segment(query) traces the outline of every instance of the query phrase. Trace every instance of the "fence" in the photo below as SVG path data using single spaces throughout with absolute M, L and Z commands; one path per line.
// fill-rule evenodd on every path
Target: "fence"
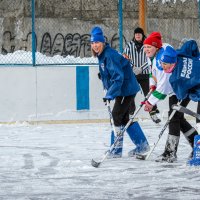
M 91 27 L 97 24 L 103 27 L 105 32 L 106 40 L 110 43 L 112 47 L 122 51 L 126 43 L 132 39 L 134 27 L 138 26 L 138 1 L 121 0 L 106 2 L 108 1 L 94 2 L 90 0 L 86 1 L 81 0 L 77 1 L 42 0 L 34 1 L 17 0 L 15 1 L 9 0 L 1 2 L 2 11 L 0 9 L 2 29 L 0 33 L 0 42 L 1 46 L 0 61 L 0 65 L 5 65 L 10 64 L 14 65 L 18 64 L 23 65 L 49 65 L 56 64 L 58 65 L 79 63 L 80 64 L 96 64 L 97 60 L 91 57 L 90 46 L 90 34 Z M 200 2 L 196 0 L 190 1 L 168 1 L 164 4 L 159 1 L 148 0 L 147 3 L 147 27 L 148 33 L 154 31 L 158 31 L 162 32 L 164 41 L 178 47 L 183 38 L 193 38 L 199 42 L 199 8 Z M 161 13 L 158 16 L 154 16 L 155 12 Z
M 2 38 L 2 50 L 0 56 L 0 65 L 31 65 L 35 66 L 44 65 L 63 65 L 70 64 L 68 65 L 79 64 L 97 64 L 97 59 L 91 57 L 90 42 L 90 34 L 86 33 L 82 34 L 78 33 L 66 33 L 66 27 L 61 31 L 56 32 L 54 31 L 50 32 L 54 26 L 60 30 L 63 26 L 67 27 L 67 23 L 60 23 L 59 27 L 57 23 L 58 20 L 49 20 L 47 24 L 43 23 L 47 20 L 44 20 L 40 23 L 41 18 L 37 18 L 36 13 L 40 16 L 39 11 L 36 12 L 35 8 L 36 0 L 31 0 L 29 5 L 31 9 L 28 10 L 28 15 L 31 15 L 26 20 L 26 24 L 28 25 L 28 29 L 20 30 L 20 29 L 24 28 L 21 21 L 16 19 L 15 29 L 19 30 L 14 32 L 8 30 L 4 31 Z M 111 40 L 111 47 L 116 39 L 116 35 L 120 40 L 120 44 L 117 48 L 123 50 L 122 43 L 122 28 L 123 30 L 122 21 L 122 0 L 119 0 L 119 29 L 119 38 L 116 33 Z M 47 7 L 50 7 L 52 3 L 51 1 L 47 2 Z M 27 34 L 24 39 L 24 33 L 28 30 Z M 18 35 L 20 31 L 22 35 Z M 72 21 L 76 19 L 77 18 L 73 18 Z M 41 25 L 44 26 L 41 29 Z M 108 39 L 106 36 L 106 42 Z M 51 28 L 47 27 L 50 26 Z

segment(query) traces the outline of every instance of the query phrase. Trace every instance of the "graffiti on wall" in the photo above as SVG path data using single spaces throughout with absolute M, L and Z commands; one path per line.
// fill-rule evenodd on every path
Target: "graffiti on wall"
M 38 36 L 35 36 L 36 50 L 48 56 L 53 56 L 58 55 L 65 56 L 63 57 L 70 55 L 77 57 L 91 57 L 90 40 L 90 36 L 89 34 L 85 34 L 81 35 L 78 33 L 73 34 L 69 33 L 66 35 L 61 34 L 63 33 L 58 33 L 54 36 L 52 36 L 49 32 L 45 32 L 38 40 Z M 9 31 L 5 31 L 3 34 L 1 53 L 4 54 L 12 53 L 17 50 L 32 51 L 32 34 L 33 33 L 29 32 L 24 39 L 20 39 Z M 114 34 L 109 42 L 107 37 L 105 38 L 110 44 L 112 48 L 118 49 L 119 47 L 119 39 L 118 34 Z M 126 42 L 126 41 L 125 37 L 123 37 L 123 43 L 125 46 Z

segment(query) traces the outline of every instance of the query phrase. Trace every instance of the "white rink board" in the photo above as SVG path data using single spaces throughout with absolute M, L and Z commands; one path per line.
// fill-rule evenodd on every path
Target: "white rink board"
M 107 109 L 102 100 L 103 95 L 104 95 L 101 82 L 97 76 L 98 70 L 98 66 L 89 66 L 89 102 L 90 106 L 89 110 L 76 111 L 76 66 L 48 66 L 32 67 L 28 66 L 18 67 L 9 67 L 0 67 L 0 92 L 1 96 L 0 101 L 0 122 L 27 121 L 58 120 L 71 120 L 94 119 L 107 119 L 108 117 Z M 167 116 L 168 106 L 168 97 L 167 99 L 158 104 L 158 106 L 162 116 Z M 138 106 L 143 99 L 143 95 L 139 92 L 136 97 L 136 105 Z M 149 118 L 149 116 L 143 109 L 139 112 L 138 117 L 145 118 Z M 197 103 L 191 102 L 189 107 L 196 111 L 196 107 Z

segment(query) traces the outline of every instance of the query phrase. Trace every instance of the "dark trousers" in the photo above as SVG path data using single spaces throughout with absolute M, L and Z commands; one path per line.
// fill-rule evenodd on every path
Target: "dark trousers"
M 135 109 L 135 100 L 134 96 L 129 96 L 123 97 L 119 96 L 115 98 L 115 101 L 114 106 L 112 112 L 114 123 L 115 126 L 121 126 L 121 125 L 125 126 L 129 120 L 129 115 L 132 115 L 134 113 Z
M 169 126 L 169 134 L 171 135 L 180 136 L 180 132 L 181 130 L 184 134 L 185 133 L 191 129 L 192 127 L 186 120 L 184 117 L 184 113 L 176 112 L 175 114 L 170 121 Z M 169 106 L 170 110 L 169 111 L 169 115 L 173 112 L 172 108 L 171 108 L 173 104 L 177 104 L 178 103 L 178 99 L 177 99 L 176 95 L 172 95 L 174 96 L 169 97 Z M 184 99 L 181 103 L 182 106 L 186 107 L 190 101 L 190 99 L 188 98 L 186 99 Z

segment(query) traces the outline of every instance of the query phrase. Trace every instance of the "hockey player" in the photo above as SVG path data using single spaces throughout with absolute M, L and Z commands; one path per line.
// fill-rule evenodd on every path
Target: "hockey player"
M 176 51 L 172 47 L 168 45 L 164 45 L 159 48 L 155 48 L 157 42 L 159 44 L 158 39 L 161 43 L 161 35 L 158 33 L 152 33 L 146 41 L 144 41 L 146 51 L 149 58 L 153 56 L 152 77 L 154 78 L 155 84 L 156 89 L 153 94 L 145 103 L 145 110 L 148 111 L 152 109 L 152 106 L 160 100 L 165 99 L 166 95 L 171 94 L 169 98 L 169 116 L 172 112 L 171 106 L 177 103 L 178 99 L 174 93 L 170 82 L 169 81 L 172 72 L 177 62 L 177 58 Z M 194 136 L 198 134 L 196 130 L 188 123 L 184 117 L 183 113 L 176 112 L 170 121 L 169 126 L 169 132 L 165 147 L 164 153 L 157 158 L 156 161 L 162 161 L 173 162 L 177 160 L 177 150 L 179 142 L 180 136 L 180 130 L 189 142 L 189 144 L 193 147 L 194 140 Z M 186 97 L 181 103 L 182 106 L 186 107 L 190 100 Z
M 143 43 L 146 37 L 142 28 L 138 27 L 134 30 L 134 35 L 132 40 L 126 45 L 123 55 L 128 59 L 129 59 L 132 65 L 132 68 L 137 80 L 140 85 L 145 96 L 148 94 L 149 90 L 149 68 L 148 66 L 146 54 L 145 55 Z M 155 105 L 152 110 L 153 111 L 149 112 L 151 118 L 155 123 L 159 123 L 161 120 L 158 118 L 157 113 L 159 113 L 159 110 L 158 110 L 156 105 Z
M 134 98 L 136 94 L 140 89 L 137 81 L 135 77 L 131 68 L 130 62 L 115 50 L 110 47 L 108 43 L 106 43 L 101 27 L 94 27 L 91 32 L 91 48 L 93 56 L 98 58 L 99 64 L 99 69 L 103 86 L 107 92 L 103 100 L 104 102 L 108 101 L 115 100 L 114 106 L 112 112 L 115 127 L 117 134 L 120 134 L 122 128 L 126 125 L 129 120 L 129 115 L 133 114 L 135 110 L 135 102 Z M 138 122 L 134 122 L 128 127 L 127 132 L 130 137 L 132 141 L 136 146 L 133 150 L 129 152 L 129 156 L 133 156 L 137 153 L 141 153 L 145 152 L 149 150 L 149 145 L 147 140 Z M 123 135 L 120 139 L 120 144 L 115 148 L 113 152 L 110 152 L 110 157 L 122 157 L 123 139 Z M 111 145 L 112 145 L 116 136 L 112 131 L 111 136 Z

